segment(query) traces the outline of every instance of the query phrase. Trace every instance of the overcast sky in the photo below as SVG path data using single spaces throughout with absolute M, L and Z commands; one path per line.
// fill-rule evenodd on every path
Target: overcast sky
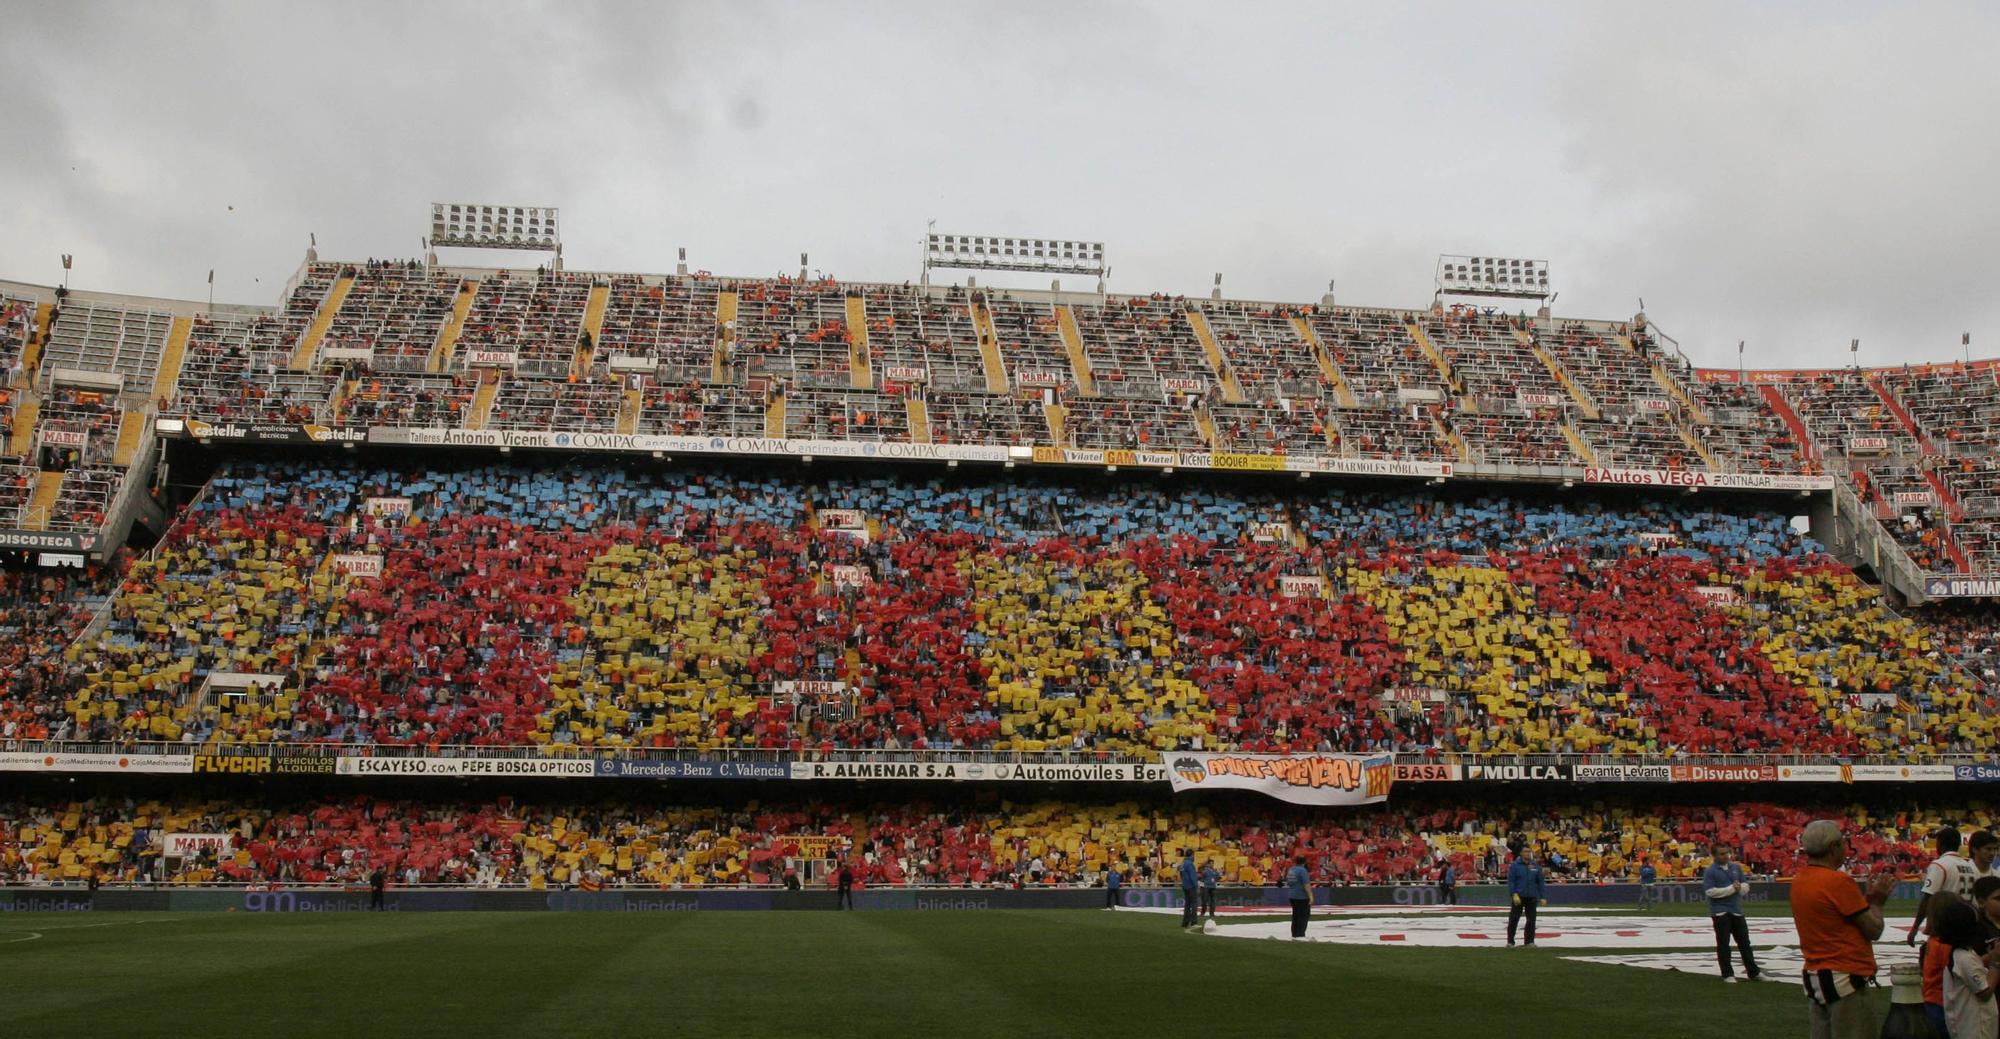
M 76 287 L 201 299 L 213 266 L 218 301 L 271 305 L 315 232 L 324 258 L 416 255 L 432 200 L 560 206 L 570 268 L 670 272 L 679 245 L 694 266 L 737 275 L 795 269 L 800 250 L 825 272 L 856 281 L 913 279 L 926 220 L 940 231 L 1105 240 L 1116 291 L 1204 294 L 1217 270 L 1232 297 L 1315 301 L 1334 277 L 1343 304 L 1425 306 L 1439 252 L 1548 259 L 1560 314 L 1624 319 L 1645 299 L 1650 316 L 1700 363 L 1734 367 L 1741 338 L 1751 366 L 1844 365 L 1855 336 L 1865 364 L 1955 358 L 1969 330 L 1975 355 L 2000 355 L 2000 189 L 1999 5 L 1989 3 L 1553 4 L 660 4 L 48 4 L 0 0 L 0 278 L 55 282 L 60 252 L 76 254 Z

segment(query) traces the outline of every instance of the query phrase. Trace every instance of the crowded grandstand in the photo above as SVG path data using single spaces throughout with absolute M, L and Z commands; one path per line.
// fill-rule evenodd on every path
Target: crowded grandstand
M 625 775 L 646 763 L 689 762 L 687 776 L 785 779 L 811 762 L 918 763 L 1108 765 L 1096 778 L 1158 780 L 1176 754 L 1393 755 L 1405 790 L 1488 779 L 1898 783 L 1987 778 L 1995 724 L 1991 615 L 1952 598 L 1978 591 L 2000 499 L 1982 481 L 1996 369 L 1985 362 L 1898 370 L 1724 371 L 1694 368 L 1646 320 L 1584 321 L 1448 299 L 1414 310 L 793 279 L 451 268 L 426 259 L 329 264 L 310 256 L 270 311 L 7 286 L 0 327 L 6 371 L 5 648 L 0 725 L 11 768 L 366 776 L 502 761 L 535 776 Z M 1802 817 L 1784 804 L 1603 802 L 1526 814 L 1504 800 L 1439 800 L 1344 821 L 1263 808 L 1234 816 L 1038 785 L 1021 804 L 882 802 L 840 809 L 796 793 L 766 804 L 437 802 L 294 789 L 280 805 L 175 794 L 9 804 L 0 827 L 0 881 L 350 884 L 385 866 L 415 885 L 773 885 L 858 848 L 867 884 L 1092 884 L 1119 862 L 1152 869 L 1198 844 L 1235 884 L 1268 884 L 1295 853 L 1350 884 L 1417 881 L 1452 857 L 1465 877 L 1492 877 L 1524 840 L 1548 849 L 1575 880 L 1626 877 L 1643 861 L 1677 877 L 1717 838 L 1742 842 L 1747 865 L 1783 875 L 1792 850 L 1745 839 Z M 1882 859 L 1913 867 L 1938 808 L 1907 793 L 1845 809 Z M 170 859 L 168 833 L 229 834 Z

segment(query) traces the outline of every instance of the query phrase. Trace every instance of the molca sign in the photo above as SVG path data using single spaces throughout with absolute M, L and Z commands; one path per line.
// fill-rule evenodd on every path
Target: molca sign
M 1571 766 L 1564 764 L 1472 764 L 1465 766 L 1465 778 L 1470 781 L 1570 781 L 1573 777 Z

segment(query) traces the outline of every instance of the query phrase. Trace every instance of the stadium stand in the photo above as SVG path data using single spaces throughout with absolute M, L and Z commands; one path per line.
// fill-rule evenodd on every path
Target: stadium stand
M 1510 846 L 1537 847 L 1553 881 L 1630 879 L 1645 862 L 1664 880 L 1697 879 L 1713 844 L 1730 845 L 1753 876 L 1788 876 L 1800 865 L 1795 848 L 1767 837 L 1825 815 L 1845 821 L 1851 855 L 1880 869 L 1919 873 L 1930 857 L 1925 838 L 1950 819 L 1962 826 L 1990 826 L 1994 818 L 1972 805 L 1892 802 L 1798 805 L 1764 801 L 1661 805 L 1621 798 L 1578 803 L 1558 797 L 1499 798 L 1417 794 L 1408 803 L 1348 813 L 1173 806 L 1145 801 L 1102 803 L 1045 800 L 993 806 L 902 799 L 853 804 L 784 798 L 738 804 L 664 805 L 630 801 L 416 800 L 354 796 L 256 805 L 230 800 L 101 798 L 50 803 L 0 802 L 0 883 L 77 882 L 94 871 L 110 882 L 360 885 L 380 866 L 401 885 L 554 889 L 722 887 L 781 884 L 789 876 L 831 887 L 830 855 L 849 855 L 861 886 L 1070 887 L 1097 884 L 1107 867 L 1122 866 L 1134 884 L 1168 886 L 1183 848 L 1217 868 L 1225 885 L 1272 885 L 1294 858 L 1304 857 L 1317 884 L 1429 883 L 1441 858 L 1450 858 L 1465 883 L 1503 880 Z M 226 845 L 170 860 L 164 856 L 166 833 L 225 834 Z
M 70 301 L 59 308 L 40 362 L 46 382 L 57 369 L 71 369 L 112 374 L 124 378 L 128 385 L 142 390 L 150 386 L 165 347 L 172 316 L 164 312 L 103 303 Z
M 470 367 L 483 354 L 513 358 L 511 368 L 516 374 L 531 378 L 564 379 L 570 375 L 583 328 L 584 313 L 591 287 L 591 278 L 539 269 L 526 278 L 504 270 L 479 281 L 454 349 L 451 364 L 455 371 Z
M 1995 721 L 1977 681 L 1942 660 L 1929 636 L 1777 517 L 1737 508 L 1323 490 L 1282 495 L 1133 483 L 760 477 L 587 465 L 402 470 L 247 463 L 224 471 L 158 554 L 134 567 L 102 636 L 78 649 L 59 677 L 78 728 L 99 736 L 193 741 L 592 745 L 762 749 L 931 748 L 1139 753 L 1218 745 L 1279 749 L 1603 753 L 1665 757 L 1751 752 L 1932 757 L 1985 746 Z M 200 680 L 213 670 L 284 675 L 278 696 L 235 700 L 225 724 Z M 837 682 L 838 711 L 802 719 L 781 682 Z M 332 557 L 359 552 L 380 558 L 381 577 L 347 577 Z M 819 508 L 861 516 L 859 530 L 814 523 Z M 379 498 L 410 502 L 407 516 L 371 513 Z
M 600 335 L 599 356 L 606 360 L 616 357 L 642 358 L 658 363 L 658 376 L 666 385 L 682 386 L 712 381 L 718 341 L 722 338 L 718 308 L 719 284 L 711 279 L 663 278 L 658 283 L 632 276 L 621 276 L 610 280 L 608 304 Z

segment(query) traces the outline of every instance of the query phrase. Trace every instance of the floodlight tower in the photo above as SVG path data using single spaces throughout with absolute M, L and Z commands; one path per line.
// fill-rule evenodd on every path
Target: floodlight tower
M 1105 245 L 1100 242 L 970 235 L 940 234 L 933 231 L 926 235 L 922 282 L 928 286 L 930 272 L 933 268 L 972 270 L 1039 272 L 1057 274 L 1084 274 L 1096 276 L 1096 293 L 1103 296 L 1109 269 L 1105 261 Z

